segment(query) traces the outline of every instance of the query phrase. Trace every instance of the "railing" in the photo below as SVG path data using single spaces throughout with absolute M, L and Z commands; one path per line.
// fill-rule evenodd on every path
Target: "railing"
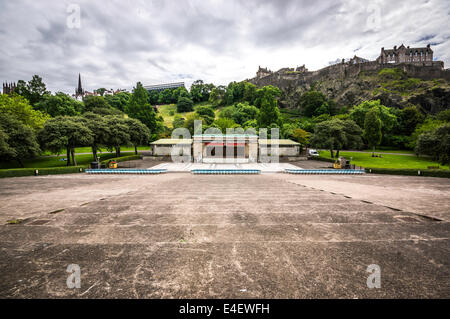
M 260 170 L 246 169 L 195 169 L 190 171 L 193 174 L 197 174 L 218 175 L 237 175 L 256 174 L 260 174 L 261 172 Z
M 165 173 L 168 171 L 165 169 L 87 169 L 86 172 L 88 174 L 160 174 Z
M 284 173 L 293 174 L 316 175 L 322 175 L 320 174 L 329 175 L 358 175 L 365 174 L 365 170 L 360 170 L 338 169 L 318 169 L 314 170 L 314 169 L 310 170 L 304 169 L 286 169 Z

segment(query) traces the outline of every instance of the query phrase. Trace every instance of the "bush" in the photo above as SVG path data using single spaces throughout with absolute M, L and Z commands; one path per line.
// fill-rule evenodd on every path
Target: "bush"
M 193 111 L 193 108 L 194 104 L 192 100 L 186 97 L 181 97 L 178 99 L 177 108 L 177 112 L 180 113 L 189 112 Z
M 74 167 L 68 167 L 46 168 L 36 168 L 14 169 L 4 169 L 0 170 L 0 178 L 14 177 L 33 176 L 35 175 L 35 171 L 38 170 L 38 175 L 47 175 L 68 174 L 79 173 L 84 172 L 85 168 L 84 166 L 78 166 Z

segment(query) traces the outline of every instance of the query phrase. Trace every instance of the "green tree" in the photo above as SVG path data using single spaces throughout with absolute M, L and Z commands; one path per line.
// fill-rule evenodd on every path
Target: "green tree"
M 314 91 L 309 91 L 302 94 L 299 101 L 299 106 L 302 111 L 303 115 L 309 117 L 318 116 L 322 114 L 330 114 L 329 105 L 325 96 L 320 92 L 312 90 Z
M 303 148 L 307 145 L 308 145 L 311 134 L 302 129 L 298 128 L 293 131 L 293 135 L 292 138 L 297 142 L 301 144 L 301 151 L 303 151 Z
M 216 120 L 215 120 L 211 126 L 214 127 L 219 128 L 223 134 L 226 134 L 227 130 L 227 128 L 235 128 L 240 126 L 231 119 L 227 118 L 220 118 Z
M 204 82 L 201 80 L 197 80 L 191 85 L 190 92 L 191 96 L 194 103 L 198 103 L 202 101 L 203 101 L 203 90 Z
M 178 114 L 176 114 L 172 123 L 173 129 L 180 128 L 184 127 L 185 119 Z
M 121 145 L 131 145 L 132 143 L 128 124 L 125 118 L 118 116 L 106 116 L 104 119 L 109 130 L 108 139 L 105 145 L 109 151 L 115 150 L 116 154 L 116 158 L 121 156 Z
M 187 97 L 180 96 L 178 100 L 177 107 L 177 112 L 180 113 L 189 112 L 193 111 L 194 104 L 192 100 Z
M 436 115 L 436 119 L 443 122 L 450 122 L 450 109 L 448 109 L 443 111 L 442 111 Z
M 433 160 L 437 160 L 444 165 L 450 163 L 450 124 L 446 123 L 436 128 L 435 130 L 422 133 L 418 138 L 417 142 L 416 151 L 417 154 L 424 154 L 432 156 Z
M 198 106 L 196 112 L 199 116 L 199 117 L 203 118 L 207 124 L 208 125 L 212 124 L 214 122 L 215 118 L 215 114 L 214 109 L 209 106 Z
M 356 122 L 360 127 L 364 127 L 365 117 L 367 113 L 370 110 L 374 108 L 377 110 L 379 119 L 381 120 L 382 126 L 382 134 L 385 135 L 389 133 L 392 129 L 396 123 L 397 117 L 391 112 L 389 108 L 381 104 L 380 100 L 376 100 L 374 101 L 365 101 L 358 105 L 353 108 L 350 112 L 350 118 Z
M 108 104 L 114 108 L 120 110 L 121 112 L 125 112 L 126 108 L 131 96 L 131 94 L 127 92 L 121 92 L 113 95 L 109 95 L 105 96 L 105 99 Z
M 352 120 L 331 119 L 331 120 L 318 123 L 310 140 L 310 144 L 318 148 L 330 149 L 331 157 L 334 158 L 334 150 L 337 150 L 336 156 L 338 159 L 340 150 L 347 148 L 359 148 L 362 144 L 362 138 L 361 140 L 362 131 L 360 127 Z
M 378 116 L 378 113 L 375 107 L 366 114 L 364 127 L 364 131 L 363 136 L 367 141 L 370 148 L 373 148 L 373 152 L 372 156 L 374 156 L 375 149 L 381 142 L 382 137 L 381 126 L 381 121 Z
M 83 112 L 84 104 L 72 98 L 66 94 L 61 92 L 59 92 L 54 95 L 44 95 L 40 101 L 35 104 L 34 108 L 39 111 L 41 111 L 50 115 L 53 117 L 60 116 L 74 116 L 79 115 Z
M 85 126 L 89 128 L 92 133 L 92 140 L 90 145 L 92 150 L 94 161 L 98 161 L 98 152 L 102 146 L 106 146 L 109 139 L 110 131 L 105 120 L 103 116 L 93 113 L 89 112 L 84 114 L 83 113 L 83 118 Z
M 17 88 L 15 92 L 20 95 L 26 98 L 33 106 L 41 100 L 43 96 L 51 93 L 46 90 L 46 86 L 41 77 L 37 75 L 34 75 L 31 80 L 26 83 L 22 80 L 19 80 L 18 83 Z
M 208 100 L 212 105 L 217 106 L 221 106 L 225 105 L 225 101 L 226 87 L 224 86 L 220 86 L 213 88 L 210 94 L 209 100 Z
M 400 134 L 409 136 L 413 133 L 417 126 L 423 123 L 425 119 L 425 117 L 416 106 L 410 106 L 412 107 L 407 107 L 401 110 L 398 117 L 398 120 L 400 128 Z
M 0 94 L 0 114 L 9 114 L 21 122 L 25 125 L 30 127 L 35 130 L 42 128 L 44 124 L 51 117 L 47 114 L 33 109 L 27 100 L 23 97 L 19 95 L 14 94 L 10 96 L 2 94 Z
M 2 161 L 17 160 L 22 167 L 24 167 L 23 160 L 36 157 L 40 152 L 39 144 L 38 144 L 35 133 L 31 128 L 25 125 L 20 121 L 16 119 L 10 114 L 0 113 L 0 160 Z
M 206 121 L 197 114 L 195 113 L 193 114 L 189 114 L 186 118 L 184 125 L 184 128 L 186 128 L 190 131 L 191 135 L 194 135 L 194 131 L 195 123 L 196 120 L 202 121 L 202 126 L 206 125 Z
M 125 119 L 125 122 L 128 127 L 128 131 L 130 138 L 130 143 L 134 146 L 136 155 L 138 154 L 138 150 L 137 147 L 140 146 L 147 145 L 150 143 L 151 139 L 152 138 L 151 133 L 147 126 L 143 124 L 143 123 L 136 119 L 128 118 L 129 119 Z
M 46 122 L 43 128 L 39 133 L 39 139 L 43 149 L 45 149 L 57 153 L 64 149 L 67 151 L 67 165 L 70 166 L 71 162 L 70 158 L 72 158 L 72 162 L 75 167 L 77 164 L 75 154 L 75 147 L 89 146 L 93 144 L 93 134 L 89 128 L 85 124 L 83 118 L 75 117 L 60 116 L 51 119 Z
M 94 91 L 95 92 L 101 96 L 103 97 L 105 92 L 108 90 L 105 88 L 100 88 Z
M 130 117 L 140 120 L 142 123 L 148 127 L 152 135 L 156 135 L 161 131 L 163 127 L 161 118 L 157 116 L 153 108 L 149 103 L 148 91 L 144 88 L 140 82 L 138 82 L 134 90 L 127 107 L 126 112 Z
M 277 98 L 281 97 L 281 90 L 273 86 L 266 86 L 258 90 L 260 97 L 261 104 L 260 113 L 258 117 L 258 123 L 259 127 L 264 128 L 270 128 L 273 124 L 278 125 L 280 124 L 280 112 L 278 108 L 278 103 Z
M 86 112 L 92 112 L 96 110 L 103 109 L 110 109 L 111 107 L 106 101 L 104 97 L 100 96 L 96 96 L 90 95 L 83 98 L 84 106 L 84 108 Z
M 172 99 L 172 90 L 170 89 L 166 89 L 162 91 L 161 91 L 159 95 L 158 102 L 160 104 L 170 104 L 173 102 Z

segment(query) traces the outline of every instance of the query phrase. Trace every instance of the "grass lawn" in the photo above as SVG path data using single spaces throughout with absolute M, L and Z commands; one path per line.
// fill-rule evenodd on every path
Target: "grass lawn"
M 25 160 L 24 163 L 25 168 L 40 168 L 61 167 L 65 167 L 67 163 L 61 159 L 67 158 L 64 154 L 60 156 L 46 157 L 41 157 L 31 160 Z M 90 155 L 76 155 L 77 165 L 81 166 L 83 165 L 87 165 L 93 161 L 93 157 L 91 153 Z M 17 161 L 10 162 L 0 162 L 0 169 L 4 169 L 21 168 Z M 115 158 L 115 153 L 112 154 L 106 154 L 100 155 L 101 160 L 106 160 L 110 158 Z
M 176 105 L 174 104 L 171 104 L 167 105 L 159 105 L 158 108 L 158 113 L 163 117 L 165 126 L 172 128 L 172 123 L 176 114 L 178 114 L 182 117 L 186 119 L 187 116 L 193 114 L 194 112 L 195 111 L 191 112 L 177 113 Z M 194 105 L 194 111 L 197 107 L 202 106 L 213 106 L 208 102 L 202 102 Z M 218 113 L 221 109 L 216 109 L 215 111 L 216 115 L 216 119 L 218 117 Z M 170 115 L 171 113 L 172 111 L 174 115 Z
M 340 156 L 342 156 L 349 160 L 352 156 L 352 164 L 353 164 L 367 168 L 375 168 L 418 169 L 427 169 L 428 166 L 440 166 L 441 169 L 449 169 L 449 166 L 444 166 L 432 161 L 428 158 L 419 157 L 412 155 L 413 156 L 395 155 L 383 155 L 382 158 L 373 158 L 371 154 L 365 153 L 340 152 Z M 331 158 L 329 151 L 320 151 L 320 157 Z

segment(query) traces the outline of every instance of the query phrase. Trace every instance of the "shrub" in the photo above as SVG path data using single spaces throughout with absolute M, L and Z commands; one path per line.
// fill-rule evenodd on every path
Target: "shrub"
M 113 158 L 106 160 L 100 162 L 100 164 L 104 164 L 106 165 L 111 161 L 116 161 L 117 163 L 129 161 L 138 160 L 142 159 L 142 155 L 134 155 L 130 156 L 127 156 L 115 158 Z
M 399 175 L 412 176 L 437 177 L 446 178 L 450 178 L 450 170 L 429 169 L 425 170 L 409 169 L 396 169 L 374 168 L 366 168 L 366 173 L 379 174 Z M 419 176 L 419 172 L 420 170 L 420 174 Z
M 181 96 L 178 100 L 177 107 L 177 112 L 180 113 L 189 112 L 193 111 L 193 108 L 194 104 L 192 100 L 186 97 Z

